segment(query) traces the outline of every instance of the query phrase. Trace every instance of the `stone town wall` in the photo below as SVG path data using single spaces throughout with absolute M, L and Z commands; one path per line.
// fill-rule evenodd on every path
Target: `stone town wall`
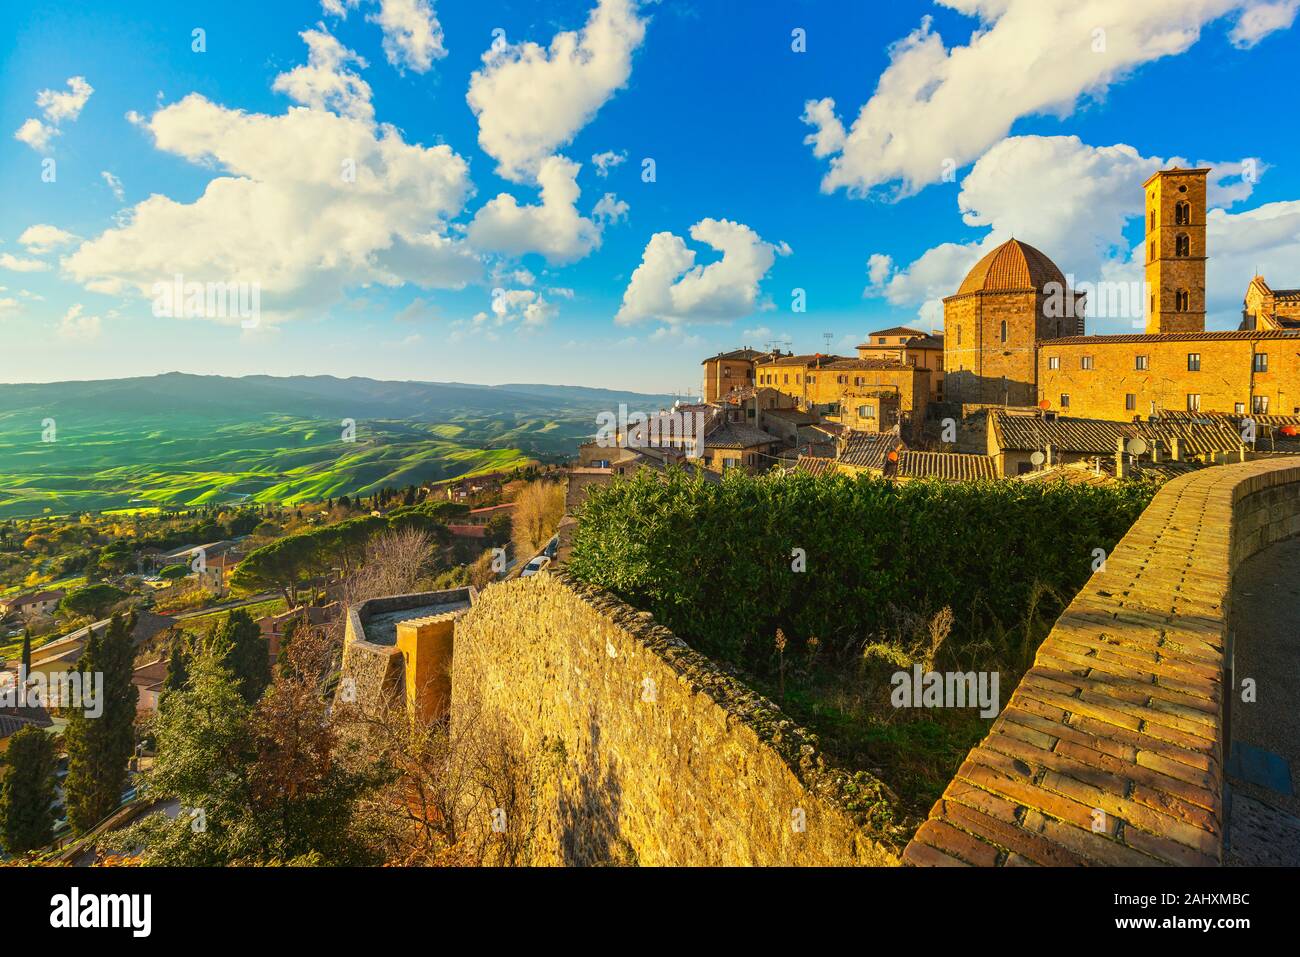
M 884 786 L 863 771 L 853 775 L 825 766 L 810 734 L 787 719 L 781 712 L 651 619 L 605 593 L 555 572 L 490 586 L 456 625 L 453 673 L 453 723 L 483 710 L 510 725 L 524 754 L 558 754 L 543 788 L 531 859 L 540 864 L 593 864 L 634 861 L 643 865 L 884 865 L 897 863 L 896 848 L 874 828 L 870 800 L 880 801 Z
M 1300 457 L 1288 456 L 1199 470 L 1167 483 L 1056 623 L 1019 686 L 981 744 L 973 749 L 905 851 L 904 863 L 922 865 L 1100 864 L 1105 865 L 1214 865 L 1222 862 L 1224 829 L 1223 769 L 1228 738 L 1225 688 L 1233 690 L 1231 598 L 1233 572 L 1242 561 L 1276 541 L 1300 533 Z

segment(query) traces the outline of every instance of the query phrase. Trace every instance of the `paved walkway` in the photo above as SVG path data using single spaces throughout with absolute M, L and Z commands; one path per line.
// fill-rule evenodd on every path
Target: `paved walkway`
M 903 862 L 919 866 L 1090 865 L 1215 865 L 1221 863 L 1225 833 L 1223 682 L 1233 559 L 1300 530 L 1296 499 L 1300 457 L 1280 457 L 1200 470 L 1165 484 L 1097 573 L 1087 582 L 1040 647 L 1035 660 L 982 743 L 971 752 L 904 853 Z M 1293 635 L 1290 649 L 1263 642 L 1273 657 L 1243 666 L 1295 676 L 1298 667 Z M 1295 733 L 1271 707 L 1256 714 L 1269 730 L 1259 738 L 1262 748 L 1285 737 L 1294 747 Z M 1284 615 L 1296 592 L 1270 581 L 1267 614 Z M 1260 812 L 1242 800 L 1242 822 L 1249 820 L 1263 833 L 1281 831 Z M 1279 633 L 1283 628 L 1271 619 L 1250 628 Z M 1280 681 L 1258 681 L 1277 695 Z M 1293 556 L 1286 581 L 1297 581 Z M 1248 633 L 1237 640 L 1238 649 L 1253 639 Z
M 1237 686 L 1231 705 L 1231 736 L 1236 755 L 1229 763 L 1228 865 L 1300 865 L 1300 611 L 1300 539 L 1291 539 L 1271 546 L 1244 562 L 1238 569 L 1233 592 L 1235 677 Z M 1242 683 L 1248 679 L 1255 681 L 1255 702 L 1242 702 Z

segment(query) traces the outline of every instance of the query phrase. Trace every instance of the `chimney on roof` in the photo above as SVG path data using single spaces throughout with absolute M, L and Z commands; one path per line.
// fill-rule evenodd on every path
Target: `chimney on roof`
M 1119 436 L 1116 441 L 1117 445 L 1115 478 L 1119 479 L 1125 477 L 1125 441 L 1123 436 Z
M 1153 464 L 1158 464 L 1160 461 L 1159 442 L 1153 439 L 1151 443 L 1151 460 Z
M 1052 468 L 1054 464 L 1053 457 L 1053 446 L 1048 442 L 1045 446 L 1045 459 L 1044 463 L 1046 468 Z
M 1170 437 L 1171 460 L 1177 462 L 1182 461 L 1182 455 L 1181 438 L 1177 436 Z
M 1241 462 L 1247 462 L 1247 454 L 1248 450 L 1245 444 L 1242 444 L 1239 448 L 1239 458 Z

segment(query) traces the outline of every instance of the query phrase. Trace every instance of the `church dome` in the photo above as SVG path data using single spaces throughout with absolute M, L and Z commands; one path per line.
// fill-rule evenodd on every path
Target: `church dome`
M 1065 290 L 1065 278 L 1057 266 L 1042 252 L 1034 247 L 1015 239 L 1010 239 L 983 257 L 968 273 L 958 290 L 957 295 L 979 292 L 1042 290 L 1048 282 L 1060 283 L 1060 289 Z

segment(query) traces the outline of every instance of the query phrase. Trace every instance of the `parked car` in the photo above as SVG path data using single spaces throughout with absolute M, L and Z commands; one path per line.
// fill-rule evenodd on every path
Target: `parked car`
M 521 572 L 520 577 L 526 577 L 537 573 L 550 564 L 551 559 L 544 555 L 539 555 L 530 561 Z

